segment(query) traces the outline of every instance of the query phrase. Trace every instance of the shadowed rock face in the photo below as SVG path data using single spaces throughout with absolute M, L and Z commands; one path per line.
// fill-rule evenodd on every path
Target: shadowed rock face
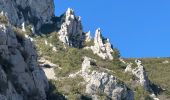
M 1 0 L 0 3 L 0 11 L 3 11 L 5 13 L 9 20 L 11 24 L 19 26 L 24 22 L 26 22 L 26 24 L 32 24 L 36 27 L 37 31 L 41 26 L 41 25 L 45 23 L 49 23 L 51 19 L 54 15 L 54 5 L 53 0 Z
M 46 91 L 48 91 L 48 81 L 44 73 L 40 67 L 38 67 L 37 58 L 37 54 L 34 46 L 30 39 L 22 36 L 22 40 L 19 40 L 18 36 L 16 36 L 17 32 L 16 35 L 13 30 L 12 25 L 6 25 L 0 22 L 0 87 L 0 100 L 45 100 L 46 98 Z

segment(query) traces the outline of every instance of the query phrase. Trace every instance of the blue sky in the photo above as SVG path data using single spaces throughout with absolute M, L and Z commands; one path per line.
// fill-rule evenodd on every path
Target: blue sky
M 92 34 L 93 36 L 95 31 L 99 26 L 102 30 L 102 34 L 106 37 L 109 38 L 114 47 L 118 48 L 120 51 L 122 56 L 125 57 L 170 57 L 170 0 L 54 0 L 55 2 L 55 13 L 58 17 L 60 15 L 66 11 L 68 7 L 73 8 L 76 14 L 77 15 L 82 17 L 82 21 L 84 30 L 85 32 L 89 30 L 90 30 Z

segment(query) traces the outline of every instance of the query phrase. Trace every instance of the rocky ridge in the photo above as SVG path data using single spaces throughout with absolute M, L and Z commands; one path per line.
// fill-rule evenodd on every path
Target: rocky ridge
M 113 60 L 113 58 L 112 54 L 114 53 L 113 50 L 112 46 L 109 40 L 110 39 L 104 39 L 102 36 L 100 28 L 98 28 L 95 33 L 94 41 L 94 45 L 89 47 L 85 47 L 85 49 L 91 49 L 92 50 L 94 54 L 96 54 L 103 59 L 106 59 Z M 87 37 L 88 39 L 90 35 L 89 34 L 91 33 L 86 33 L 88 34 Z
M 93 100 L 100 100 L 100 95 L 104 95 L 106 99 L 121 100 L 123 99 L 128 100 L 134 100 L 134 92 L 124 83 L 118 79 L 115 74 L 109 73 L 107 66 L 115 61 L 113 55 L 114 55 L 114 51 L 111 44 L 108 39 L 105 39 L 102 35 L 100 28 L 97 29 L 95 35 L 94 42 L 90 35 L 90 32 L 84 33 L 82 25 L 81 18 L 76 16 L 73 10 L 69 8 L 61 17 L 62 18 L 55 21 L 50 20 L 54 17 L 54 5 L 53 0 L 15 0 L 11 1 L 7 0 L 2 0 L 0 3 L 1 18 L 6 17 L 7 21 L 1 20 L 0 25 L 0 85 L 4 87 L 0 89 L 0 99 L 5 100 L 47 100 L 47 93 L 49 89 L 49 83 L 47 79 L 50 79 L 60 81 L 70 78 L 77 78 L 78 75 L 82 77 L 84 80 L 77 84 L 85 83 L 85 90 L 83 93 L 91 96 Z M 56 37 L 63 43 L 64 49 L 62 48 L 58 49 L 57 46 L 52 43 L 47 42 L 47 40 L 44 41 L 44 49 L 51 50 L 47 58 L 56 53 L 60 50 L 72 52 L 76 49 L 82 50 L 86 49 L 89 53 L 91 50 L 93 54 L 88 56 L 97 56 L 95 60 L 89 57 L 84 57 L 82 63 L 81 70 L 66 77 L 63 78 L 57 77 L 54 68 L 57 67 L 63 69 L 65 66 L 58 67 L 58 63 L 53 63 L 50 61 L 45 59 L 37 61 L 38 57 L 44 58 L 42 56 L 38 56 L 33 37 L 39 35 L 35 33 L 42 33 L 38 30 L 44 25 L 54 25 L 51 23 L 58 23 L 56 29 L 51 31 L 57 31 L 55 35 L 59 37 Z M 136 60 L 137 68 L 133 69 L 129 64 L 125 71 L 133 74 L 137 79 L 137 83 L 144 87 L 145 90 L 150 91 L 150 82 L 145 71 L 145 70 L 140 61 Z M 104 60 L 106 64 L 100 63 L 101 70 L 96 69 L 95 63 L 98 62 L 97 60 L 103 61 Z M 84 43 L 88 43 L 90 42 L 94 43 L 86 47 L 83 46 Z M 116 73 L 119 74 L 124 74 L 121 68 L 116 68 L 123 73 Z M 30 32 L 28 32 L 28 25 L 31 25 Z M 46 45 L 49 47 L 53 49 L 45 48 Z M 65 56 L 69 58 L 68 54 L 63 56 Z M 74 48 L 73 50 L 69 50 L 70 48 Z M 77 88 L 76 87 L 76 94 L 77 93 Z M 119 59 L 117 62 L 120 63 Z M 48 76 L 46 78 L 45 74 Z M 41 68 L 43 65 L 43 69 Z M 99 59 L 102 58 L 102 60 Z
M 61 28 L 58 33 L 59 34 L 59 38 L 62 43 L 63 41 L 63 44 L 66 44 L 70 46 L 76 47 L 80 47 L 82 44 L 81 45 L 82 41 L 82 32 L 83 34 L 82 30 L 83 31 L 81 22 L 81 18 L 80 17 L 76 17 L 73 10 L 69 8 L 68 9 L 65 14 L 65 21 L 61 26 Z

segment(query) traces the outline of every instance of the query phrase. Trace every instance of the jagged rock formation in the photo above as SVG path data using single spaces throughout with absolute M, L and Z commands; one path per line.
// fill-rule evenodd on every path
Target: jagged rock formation
M 155 85 L 153 89 L 152 84 L 154 83 L 150 83 L 152 82 L 148 79 L 148 76 L 144 67 L 142 64 L 143 63 L 139 60 L 135 60 L 135 62 L 137 66 L 137 67 L 133 69 L 132 67 L 132 63 L 126 63 L 128 64 L 125 70 L 125 72 L 129 72 L 133 74 L 136 78 L 135 77 L 135 82 L 136 80 L 138 84 L 142 86 L 145 90 L 151 93 L 150 97 L 154 99 L 152 100 L 159 100 L 156 96 L 157 92 L 160 92 L 162 89 L 159 87 Z M 154 88 L 157 88 L 155 92 L 154 89 Z
M 113 52 L 112 46 L 110 42 L 109 43 L 109 39 L 104 39 L 102 36 L 100 28 L 98 28 L 95 33 L 94 44 L 94 46 L 89 47 L 85 47 L 85 49 L 91 49 L 92 50 L 94 54 L 96 54 L 102 58 L 104 59 L 108 59 L 112 60 L 113 58 L 112 54 Z
M 1 0 L 0 3 L 0 12 L 3 11 L 4 13 L 8 18 L 11 24 L 19 26 L 21 26 L 24 21 L 25 23 L 26 24 L 33 24 L 37 31 L 41 26 L 41 25 L 45 23 L 49 23 L 51 19 L 54 15 L 54 5 L 53 0 Z
M 139 84 L 145 88 L 145 90 L 150 90 L 149 83 L 150 85 L 150 82 L 148 78 L 147 74 L 144 68 L 144 66 L 142 66 L 142 64 L 140 60 L 135 60 L 135 62 L 137 66 L 137 67 L 133 69 L 131 68 L 132 66 L 132 64 L 130 64 L 126 67 L 125 72 L 130 72 L 136 77 L 137 77 L 138 80 L 137 80 Z
M 1 85 L 0 92 L 0 99 L 3 100 L 36 100 L 34 99 L 45 100 L 46 98 L 46 91 L 48 91 L 48 81 L 44 73 L 40 67 L 38 67 L 36 50 L 32 42 L 29 38 L 23 37 L 13 30 L 13 25 L 9 24 L 6 25 L 0 22 L 0 87 Z
M 146 72 L 144 68 L 144 66 L 142 66 L 142 64 L 140 60 L 136 60 L 135 63 L 136 61 L 137 66 L 138 67 L 132 70 L 133 75 L 134 75 L 140 80 L 138 82 L 147 90 L 149 90 L 149 85 L 150 83 Z
M 84 60 L 82 64 L 81 76 L 83 76 L 83 77 L 87 83 L 86 88 L 86 93 L 93 95 L 95 97 L 92 99 L 97 100 L 94 98 L 97 98 L 97 94 L 100 93 L 106 94 L 106 95 L 114 100 L 123 100 L 121 99 L 128 100 L 132 100 L 134 99 L 132 91 L 128 90 L 126 86 L 122 83 L 114 76 L 104 72 L 99 72 L 95 70 L 89 70 L 93 67 L 91 66 L 92 62 L 94 62 L 96 61 L 92 59 L 87 57 L 84 57 Z
M 90 31 L 86 33 L 85 34 L 85 40 L 84 38 L 85 42 L 90 42 L 91 40 L 91 38 Z
M 44 31 L 50 27 L 52 27 L 49 32 L 58 31 L 57 35 L 60 41 L 63 42 L 65 50 L 70 49 L 67 45 L 73 47 L 82 48 L 84 42 L 91 42 L 89 43 L 92 47 L 86 47 L 86 49 L 92 49 L 93 53 L 104 59 L 112 60 L 113 58 L 112 54 L 114 53 L 112 46 L 108 39 L 103 39 L 100 29 L 97 29 L 95 34 L 94 41 L 94 45 L 91 45 L 92 38 L 91 40 L 90 32 L 84 33 L 80 17 L 76 17 L 73 10 L 69 8 L 63 16 L 59 17 L 54 17 L 54 5 L 53 0 L 1 0 L 0 3 L 0 67 L 0 100 L 46 100 L 47 96 L 46 94 L 49 89 L 48 79 L 59 80 L 75 77 L 79 75 L 84 78 L 86 87 L 86 93 L 90 95 L 94 100 L 98 99 L 100 93 L 104 95 L 110 99 L 119 100 L 133 100 L 134 98 L 133 92 L 122 82 L 114 76 L 108 73 L 108 69 L 110 72 L 110 69 L 103 68 L 102 70 L 93 69 L 93 65 L 96 61 L 96 60 L 86 57 L 84 59 L 81 70 L 74 74 L 70 74 L 69 77 L 64 77 L 60 78 L 56 77 L 54 69 L 58 64 L 51 63 L 50 61 L 44 59 L 37 62 L 38 55 L 34 45 L 34 39 L 29 36 L 38 36 L 34 33 L 43 33 L 41 29 L 45 27 Z M 130 72 L 137 78 L 137 82 L 146 89 L 150 91 L 150 84 L 147 76 L 145 70 L 140 61 L 137 60 L 136 63 L 138 67 L 133 70 L 130 64 L 125 71 Z M 51 50 L 55 51 L 51 53 L 57 53 L 62 49 L 58 49 L 56 44 L 48 43 L 46 39 L 42 44 L 44 43 L 53 49 Z M 28 30 L 28 25 L 31 31 L 31 35 L 26 34 Z M 8 21 L 4 21 L 2 17 L 6 17 Z M 51 61 L 57 58 L 53 57 Z M 57 63 L 61 61 L 53 61 Z M 163 62 L 164 64 L 169 63 L 167 62 Z M 63 70 L 64 72 L 64 66 L 62 66 Z M 69 74 L 69 70 L 66 70 Z M 71 52 L 75 50 L 70 50 Z M 73 56 L 69 58 L 70 60 Z M 98 57 L 94 55 L 96 58 Z
M 81 47 L 82 43 L 82 33 L 83 29 L 82 28 L 81 19 L 80 17 L 76 17 L 73 10 L 69 8 L 68 9 L 65 14 L 65 22 L 61 25 L 61 29 L 59 31 L 59 33 L 58 31 L 60 41 L 67 45 L 75 47 Z

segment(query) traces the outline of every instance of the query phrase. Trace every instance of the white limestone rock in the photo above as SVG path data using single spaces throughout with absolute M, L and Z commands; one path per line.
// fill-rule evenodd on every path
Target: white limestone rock
M 86 49 L 91 49 L 92 50 L 94 54 L 96 54 L 101 57 L 101 58 L 106 59 L 112 60 L 113 59 L 112 52 L 113 54 L 113 50 L 110 41 L 109 43 L 109 39 L 108 39 L 104 41 L 103 40 L 103 39 L 100 28 L 99 27 L 96 31 L 94 41 L 94 46 L 92 46 L 89 48 Z
M 146 72 L 143 65 L 142 64 L 140 60 L 135 60 L 135 62 L 137 66 L 136 68 L 132 69 L 132 63 L 128 64 L 128 65 L 125 70 L 125 72 L 130 72 L 131 73 L 136 77 L 137 77 L 138 80 L 137 81 L 140 85 L 144 87 L 145 90 L 150 91 L 151 90 L 150 85 L 149 87 L 150 81 L 149 80 Z
M 92 99 L 98 100 L 96 95 L 98 94 L 96 93 L 103 93 L 105 94 L 114 100 L 123 100 L 121 99 L 130 100 L 134 100 L 133 93 L 131 94 L 130 90 L 127 89 L 126 85 L 120 83 L 120 82 L 117 78 L 112 75 L 110 75 L 107 73 L 103 72 L 99 72 L 95 70 L 91 71 L 91 62 L 95 62 L 96 61 L 92 59 L 87 57 L 84 57 L 84 60 L 82 64 L 81 76 L 83 77 L 87 84 L 86 87 L 86 93 L 91 94 L 89 95 L 93 95 L 94 98 Z
M 25 23 L 23 21 L 22 26 L 22 31 L 25 32 L 26 31 L 25 27 Z
M 166 60 L 161 63 L 166 64 L 170 63 L 168 60 Z
M 85 42 L 90 42 L 91 41 L 91 37 L 90 33 L 91 35 L 90 31 L 86 33 L 85 34 Z
M 63 44 L 75 47 L 79 47 L 81 46 L 82 38 L 82 26 L 80 17 L 76 17 L 73 10 L 69 8 L 68 9 L 66 12 L 65 17 L 65 21 L 61 26 L 61 28 L 58 33 L 59 34 L 59 38 L 62 43 L 63 41 Z
M 139 80 L 138 79 L 139 84 L 145 88 L 147 90 L 151 89 L 150 88 L 149 85 L 150 83 L 146 72 L 143 65 L 142 64 L 140 60 L 135 60 L 136 64 L 137 64 L 137 68 L 136 68 L 132 70 L 132 74 L 136 76 Z
M 127 68 L 126 66 L 125 72 L 132 72 L 132 63 L 128 63 Z

